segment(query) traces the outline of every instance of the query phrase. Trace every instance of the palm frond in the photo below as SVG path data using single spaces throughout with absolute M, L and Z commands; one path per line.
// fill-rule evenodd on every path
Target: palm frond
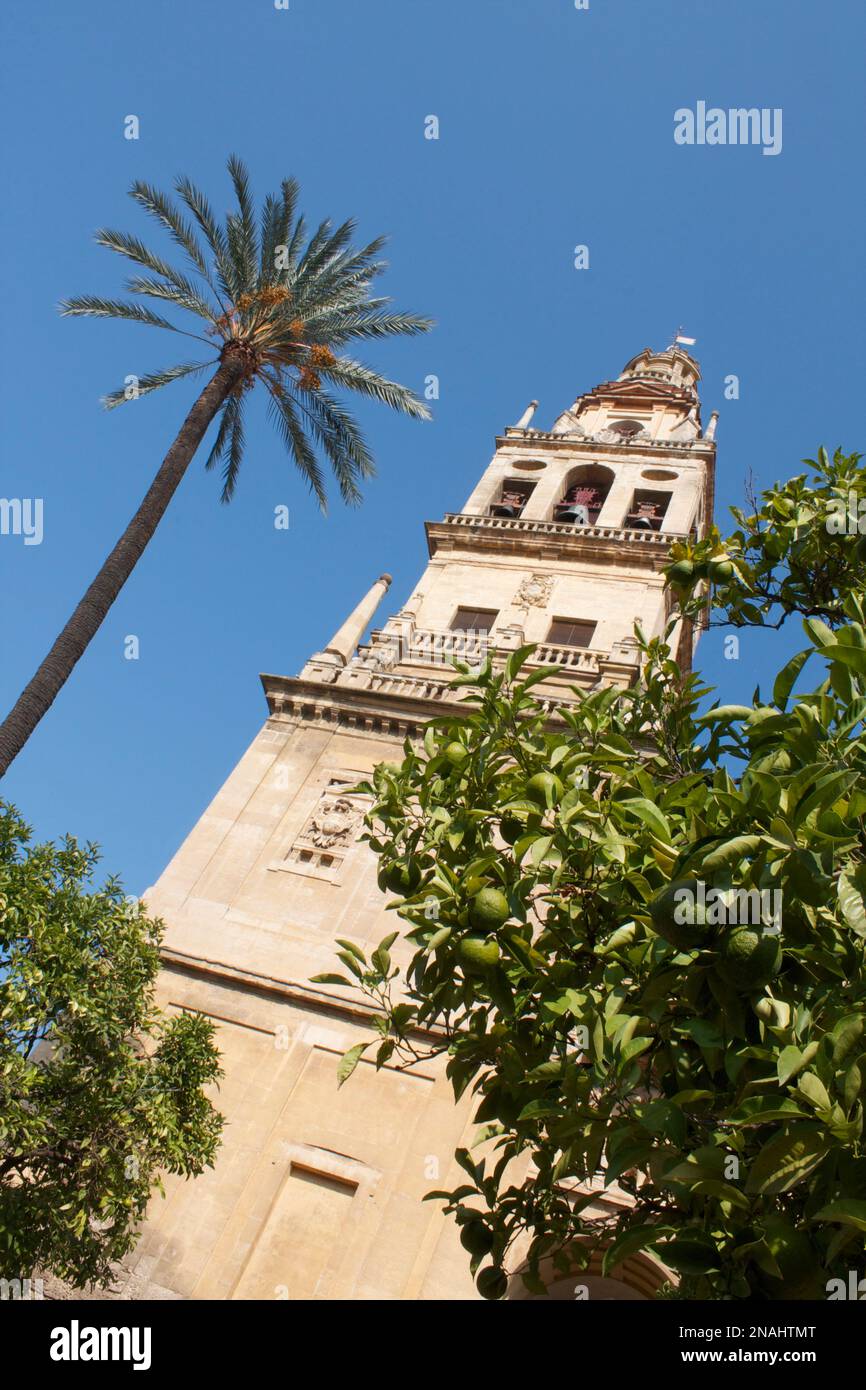
M 299 471 L 305 477 L 323 512 L 327 512 L 327 496 L 321 470 L 299 419 L 294 405 L 280 384 L 272 379 L 268 381 L 269 397 L 269 413 L 273 422 L 282 436 L 287 449 Z
M 330 342 L 329 332 L 337 332 L 344 315 L 365 311 L 374 312 L 389 306 L 392 302 L 388 297 L 371 298 L 364 288 L 357 290 L 352 285 L 336 287 L 332 293 L 316 293 L 303 297 L 293 292 L 291 301 L 273 311 L 272 320 L 276 326 L 289 324 L 293 319 L 301 319 L 309 331 L 315 334 L 318 341 Z
M 272 195 L 268 195 L 263 205 L 261 219 L 260 238 L 259 286 L 273 284 L 279 275 L 276 267 L 276 248 L 279 243 L 279 232 L 282 214 L 282 202 Z
M 183 334 L 184 332 L 169 321 L 142 305 L 106 299 L 95 296 L 77 296 L 60 302 L 59 309 L 62 316 L 82 316 L 126 319 Z M 184 336 L 199 337 L 199 335 L 185 333 Z
M 130 395 L 128 385 L 111 392 L 102 398 L 102 403 L 107 410 L 113 409 L 129 400 L 137 399 L 177 380 L 200 373 L 211 366 L 215 366 L 216 362 L 203 362 L 181 364 L 139 377 L 136 382 L 134 394 Z
M 129 234 L 111 229 L 101 228 L 95 234 L 94 239 L 96 243 L 109 249 L 144 267 L 177 287 L 183 292 L 199 293 L 197 287 L 181 272 L 153 252 L 138 238 Z
M 370 301 L 369 288 L 371 281 L 384 267 L 384 263 L 350 273 L 339 270 L 315 277 L 299 286 L 296 297 L 299 306 L 314 306 L 318 308 L 323 306 L 366 307 Z
M 222 409 L 218 431 L 212 448 L 205 463 L 205 469 L 209 471 L 219 462 L 231 433 L 233 417 L 233 412 L 237 404 L 238 396 L 232 395 L 228 399 Z
M 277 245 L 284 245 L 289 249 L 292 224 L 295 219 L 297 205 L 300 194 L 300 188 L 298 182 L 293 178 L 283 179 L 281 186 L 281 212 L 277 227 Z
M 323 222 L 317 230 L 310 242 L 298 267 L 296 282 L 301 291 L 307 282 L 316 278 L 327 267 L 338 260 L 340 253 L 345 251 L 349 244 L 356 225 L 353 220 L 348 220 L 332 232 L 330 221 Z
M 301 215 L 297 219 L 288 244 L 287 253 L 287 260 L 290 269 L 286 272 L 293 280 L 300 255 L 300 249 L 306 234 L 306 219 Z
M 331 236 L 333 225 L 329 219 L 325 219 L 316 229 L 310 238 L 304 251 L 299 261 L 297 278 L 300 282 L 304 269 L 310 266 L 314 259 L 318 257 Z
M 349 310 L 342 312 L 330 311 L 324 314 L 311 316 L 304 322 L 307 332 L 332 345 L 341 345 L 353 339 L 377 339 L 400 335 L 415 336 L 428 331 L 433 325 L 433 320 L 409 313 Z
M 209 279 L 209 271 L 208 264 L 191 224 L 186 221 L 180 212 L 163 192 L 140 180 L 136 180 L 129 191 L 131 197 L 135 200 L 169 232 L 176 244 L 180 246 L 196 269 L 205 279 Z
M 430 410 L 409 389 L 384 377 L 361 363 L 347 358 L 339 357 L 334 364 L 321 369 L 321 375 L 341 386 L 347 387 L 359 393 L 376 399 L 392 408 L 415 418 L 428 420 L 432 418 Z
M 213 256 L 217 280 L 222 292 L 229 301 L 234 302 L 241 292 L 233 282 L 233 272 L 224 231 L 216 219 L 205 195 L 187 177 L 179 177 L 175 183 L 175 189 L 189 210 L 204 236 Z
M 350 246 L 341 248 L 326 258 L 316 267 L 313 277 L 317 285 L 324 289 L 338 283 L 346 285 L 356 285 L 367 284 L 387 268 L 387 263 L 377 257 L 386 243 L 386 238 L 382 237 L 359 250 Z
M 284 179 L 279 197 L 268 196 L 263 207 L 260 236 L 260 259 L 259 282 L 264 285 L 274 284 L 279 280 L 281 272 L 276 265 L 278 247 L 289 251 L 289 240 L 291 228 L 300 191 L 297 181 L 293 179 Z
M 293 395 L 330 463 L 341 497 L 347 504 L 356 505 L 363 499 L 358 482 L 375 476 L 375 463 L 357 423 L 338 400 L 322 391 L 305 391 L 294 384 Z
M 213 324 L 217 323 L 218 316 L 211 305 L 201 297 L 194 285 L 189 281 L 184 287 L 146 277 L 135 276 L 128 279 L 124 287 L 132 293 L 141 294 L 166 301 L 206 319 Z
M 323 289 L 331 288 L 338 283 L 346 286 L 368 284 L 387 268 L 387 263 L 377 257 L 386 243 L 386 238 L 382 237 L 359 249 L 347 244 L 324 247 L 324 254 L 319 254 L 312 265 L 301 263 L 305 272 L 304 283 L 310 282 Z
M 242 161 L 236 155 L 230 155 L 227 165 L 238 203 L 239 215 L 230 214 L 226 220 L 229 250 L 236 268 L 243 292 L 254 292 L 257 277 L 258 249 L 255 217 L 248 172 Z
M 243 419 L 243 397 L 239 395 L 232 398 L 234 408 L 231 414 L 230 438 L 223 475 L 223 485 L 221 493 L 221 502 L 225 504 L 230 502 L 234 494 L 242 461 L 245 444 L 245 437 Z

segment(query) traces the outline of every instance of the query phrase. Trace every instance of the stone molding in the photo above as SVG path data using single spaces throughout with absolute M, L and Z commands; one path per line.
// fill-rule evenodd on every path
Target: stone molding
M 497 450 L 513 449 L 516 441 L 543 447 L 544 452 L 563 452 L 577 456 L 589 455 L 592 462 L 601 448 L 606 455 L 620 456 L 635 455 L 659 462 L 659 456 L 669 452 L 672 462 L 681 462 L 682 453 L 696 454 L 702 462 L 715 458 L 716 442 L 703 436 L 679 440 L 668 436 L 657 439 L 647 439 L 642 436 L 638 440 L 622 439 L 615 441 L 602 440 L 589 434 L 565 434 L 539 430 L 510 428 L 495 440 Z

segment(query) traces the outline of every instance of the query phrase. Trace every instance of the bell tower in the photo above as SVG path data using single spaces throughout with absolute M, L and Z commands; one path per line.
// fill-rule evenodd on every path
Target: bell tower
M 347 1086 L 337 1089 L 336 1068 L 341 1053 L 369 1036 L 369 1005 L 344 987 L 310 983 L 312 976 L 334 969 L 334 938 L 343 936 L 371 949 L 396 923 L 377 884 L 375 858 L 359 837 L 366 802 L 353 788 L 381 761 L 401 758 L 402 745 L 450 700 L 451 657 L 474 661 L 488 651 L 496 662 L 524 643 L 539 643 L 534 662 L 558 668 L 537 690 L 552 705 L 577 699 L 581 690 L 632 683 L 638 672 L 635 619 L 649 636 L 661 633 L 668 615 L 662 572 L 673 539 L 702 533 L 712 514 L 716 415 L 702 431 L 696 361 L 675 345 L 660 353 L 644 349 L 617 376 L 582 395 L 545 431 L 534 426 L 535 403 L 497 439 L 492 459 L 461 509 L 426 525 L 430 562 L 403 606 L 365 636 L 392 580 L 384 573 L 298 676 L 262 676 L 269 716 L 253 742 L 145 900 L 167 925 L 159 993 L 164 1009 L 201 1011 L 216 1020 L 225 1075 L 216 1101 L 227 1121 L 215 1169 L 189 1184 L 168 1177 L 165 1200 L 155 1197 L 140 1243 L 121 1277 L 119 1297 L 218 1299 L 459 1299 L 476 1297 L 455 1228 L 423 1193 L 458 1183 L 452 1152 L 471 1138 L 471 1100 L 455 1107 L 441 1057 L 410 1072 L 362 1061 Z M 638 1255 L 620 1270 L 621 1297 L 642 1297 L 654 1287 L 650 1263 Z M 681 657 L 690 655 L 693 633 L 678 638 Z M 598 1204 L 617 1200 L 609 1189 Z

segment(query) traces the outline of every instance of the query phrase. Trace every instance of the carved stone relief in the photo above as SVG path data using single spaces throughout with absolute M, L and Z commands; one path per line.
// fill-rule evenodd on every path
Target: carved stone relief
M 552 592 L 554 580 L 552 576 L 540 574 L 533 574 L 523 579 L 514 601 L 514 607 L 528 609 L 534 607 L 543 608 L 547 606 Z
M 369 797 L 353 795 L 350 790 L 361 774 L 347 775 L 331 776 L 316 805 L 283 859 L 273 862 L 270 867 L 336 881 L 341 866 L 360 832 Z
M 334 798 L 325 795 L 299 837 L 321 848 L 332 848 L 339 845 L 345 847 L 350 843 L 361 820 L 361 811 L 348 800 L 341 797 Z

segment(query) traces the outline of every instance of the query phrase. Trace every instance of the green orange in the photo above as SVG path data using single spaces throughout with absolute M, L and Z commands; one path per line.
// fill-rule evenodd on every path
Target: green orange
M 471 971 L 483 971 L 493 968 L 499 961 L 499 947 L 495 939 L 486 938 L 476 934 L 470 934 L 461 938 L 458 944 L 458 954 L 463 965 Z
M 534 775 L 528 782 L 526 788 L 527 798 L 533 801 L 542 808 L 550 808 L 560 801 L 564 792 L 563 784 L 557 776 L 550 772 L 542 772 Z
M 719 970 L 723 978 L 736 989 L 746 992 L 762 989 L 769 983 L 778 971 L 782 960 L 782 948 L 778 935 L 759 931 L 749 928 L 737 928 L 722 937 Z
M 504 840 L 509 844 L 514 844 L 526 831 L 526 824 L 515 817 L 511 816 L 503 816 L 500 822 L 500 832 Z
M 706 906 L 701 901 L 697 880 L 680 879 L 670 883 L 649 902 L 649 912 L 655 932 L 680 950 L 698 950 L 708 943 L 713 934 L 713 926 L 706 921 Z
M 735 571 L 734 566 L 726 555 L 720 555 L 709 558 L 707 567 L 709 579 L 716 584 L 726 584 L 734 577 Z
M 669 584 L 677 588 L 683 589 L 691 587 L 695 577 L 695 566 L 693 562 L 683 559 L 673 564 L 667 572 L 667 580 Z
M 501 1268 L 490 1265 L 480 1270 L 476 1278 L 476 1286 L 482 1297 L 488 1300 L 498 1300 L 503 1298 L 507 1290 L 508 1284 L 507 1276 Z
M 490 887 L 484 887 L 474 894 L 470 902 L 469 913 L 472 925 L 487 932 L 496 930 L 505 924 L 511 915 L 508 899 L 503 891 Z
M 473 1219 L 463 1226 L 459 1237 L 464 1249 L 474 1257 L 480 1258 L 490 1253 L 495 1239 L 490 1229 L 482 1219 Z
M 405 863 L 393 863 L 379 874 L 379 887 L 386 887 L 396 894 L 406 896 L 415 892 L 420 885 L 422 877 L 422 872 L 415 861 L 411 860 Z

